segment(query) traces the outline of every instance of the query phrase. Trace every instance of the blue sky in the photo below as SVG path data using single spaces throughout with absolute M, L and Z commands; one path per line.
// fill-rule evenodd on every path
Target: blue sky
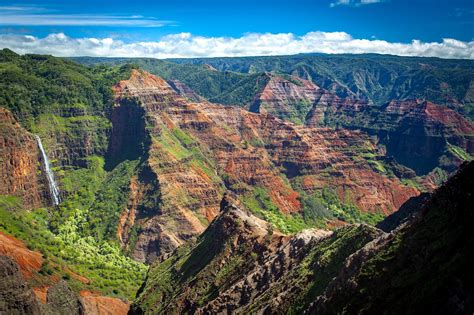
M 252 34 L 292 34 L 292 40 L 306 43 L 304 36 L 316 32 L 323 34 L 336 34 L 342 32 L 350 36 L 341 40 L 352 41 L 350 48 L 354 40 L 375 40 L 412 45 L 414 39 L 423 43 L 444 43 L 442 39 L 451 39 L 467 44 L 466 49 L 471 49 L 474 35 L 474 1 L 460 0 L 445 1 L 407 0 L 295 0 L 251 1 L 247 0 L 235 1 L 216 0 L 196 1 L 189 0 L 147 1 L 136 0 L 92 1 L 88 0 L 76 1 L 45 0 L 41 1 L 1 1 L 0 3 L 0 46 L 12 45 L 26 36 L 32 36 L 39 41 L 53 34 L 62 34 L 65 38 L 51 37 L 51 41 L 66 40 L 70 41 L 85 38 L 110 39 L 123 45 L 141 42 L 171 44 L 165 37 L 180 34 L 187 34 L 192 36 L 182 40 L 197 42 L 195 38 L 216 39 L 231 38 L 240 39 Z M 259 54 L 281 54 L 281 48 L 276 51 L 271 45 L 265 49 L 256 49 Z M 249 44 L 248 40 L 234 43 L 231 54 L 238 55 L 238 45 Z M 157 56 L 179 56 L 175 49 L 167 49 L 167 53 Z M 30 52 L 23 43 L 17 50 Z M 141 53 L 152 54 L 150 46 Z M 311 44 L 316 46 L 321 42 L 313 39 Z M 193 56 L 201 55 L 204 51 L 195 51 Z M 429 54 L 434 48 L 430 46 L 425 49 Z M 220 45 L 218 40 L 206 44 Z M 336 52 L 344 52 L 344 44 Z M 229 50 L 222 50 L 220 54 L 229 54 Z M 451 42 L 451 46 L 459 46 L 458 42 Z M 69 52 L 73 56 L 83 51 Z M 306 45 L 303 52 L 312 48 Z M 447 57 L 457 57 L 447 52 Z M 400 55 L 408 51 L 402 48 Z M 389 49 L 379 45 L 379 49 Z M 464 58 L 472 55 L 464 53 Z M 32 51 L 37 52 L 36 46 Z

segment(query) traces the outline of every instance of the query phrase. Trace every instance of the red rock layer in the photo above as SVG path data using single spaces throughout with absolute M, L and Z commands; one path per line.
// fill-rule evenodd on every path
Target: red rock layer
M 38 167 L 39 159 L 39 152 L 36 141 L 33 136 L 20 126 L 11 113 L 6 108 L 0 108 L 0 195 L 13 195 L 21 198 L 25 207 L 30 208 L 38 207 L 42 205 L 42 187 L 40 179 L 37 174 L 40 168 Z
M 418 193 L 415 189 L 404 186 L 396 179 L 390 179 L 374 171 L 364 159 L 355 162 L 354 156 L 361 150 L 374 153 L 376 148 L 363 133 L 325 128 L 310 128 L 291 124 L 267 114 L 256 114 L 237 108 L 208 103 L 192 103 L 177 94 L 165 81 L 145 72 L 134 71 L 130 79 L 119 83 L 115 88 L 117 108 L 132 99 L 145 110 L 146 128 L 151 140 L 148 150 L 148 166 L 157 178 L 162 201 L 157 213 L 141 221 L 142 232 L 138 238 L 135 258 L 147 260 L 147 251 L 156 250 L 162 251 L 164 246 L 167 252 L 179 245 L 187 238 L 202 232 L 207 223 L 217 214 L 223 190 L 223 182 L 238 194 L 256 186 L 266 189 L 273 203 L 284 213 L 302 211 L 298 195 L 283 174 L 290 178 L 301 176 L 305 184 L 303 188 L 309 192 L 328 186 L 336 186 L 342 199 L 349 195 L 351 200 L 366 211 L 381 211 L 391 213 L 408 198 Z
M 252 102 L 249 106 L 250 111 L 260 113 L 269 113 L 279 118 L 300 119 L 300 122 L 303 122 L 307 112 L 311 109 L 313 102 L 320 97 L 325 91 L 313 83 L 309 81 L 294 77 L 286 79 L 280 76 L 271 74 L 267 74 L 268 78 L 268 82 L 254 98 Z
M 128 314 L 129 304 L 117 298 L 107 297 L 98 295 L 93 293 L 89 291 L 81 291 L 80 294 L 82 298 L 82 302 L 84 306 L 84 313 L 88 315 L 124 315 Z
M 0 255 L 5 255 L 11 257 L 19 266 L 20 270 L 22 274 L 25 279 L 29 279 L 33 276 L 35 272 L 39 271 L 42 265 L 43 261 L 42 254 L 38 252 L 34 251 L 28 249 L 23 242 L 9 235 L 0 232 Z

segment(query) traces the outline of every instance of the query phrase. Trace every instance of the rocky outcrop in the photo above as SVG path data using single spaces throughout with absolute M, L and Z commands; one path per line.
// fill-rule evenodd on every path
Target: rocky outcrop
M 420 217 L 373 241 L 349 257 L 338 275 L 309 309 L 308 313 L 314 314 L 337 313 L 343 312 L 356 313 L 363 311 L 369 313 L 376 313 L 383 309 L 386 314 L 418 313 L 439 314 L 467 314 L 474 310 L 474 292 L 471 285 L 473 278 L 471 269 L 474 262 L 471 256 L 471 247 L 474 237 L 472 226 L 474 217 L 472 209 L 473 197 L 472 191 L 474 175 L 474 162 L 462 166 L 460 171 L 434 193 L 430 199 L 423 205 Z
M 194 245 L 186 245 L 162 263 L 155 263 L 151 268 L 146 282 L 137 300 L 132 306 L 132 313 L 158 314 L 179 313 L 211 314 L 224 313 L 283 313 L 297 311 L 319 291 L 319 287 L 323 288 L 348 255 L 382 233 L 376 229 L 365 226 L 356 226 L 346 227 L 334 233 L 323 230 L 306 230 L 293 236 L 286 236 L 272 230 L 269 224 L 246 211 L 236 199 L 226 195 L 222 201 L 220 213 Z
M 227 313 L 240 314 L 307 313 L 311 314 L 366 313 L 378 313 L 382 308 L 386 314 L 423 313 L 463 314 L 472 312 L 473 306 L 470 269 L 473 262 L 470 253 L 470 245 L 473 239 L 471 210 L 474 163 L 470 163 L 423 203 L 420 215 L 407 221 L 389 233 L 364 225 L 345 226 L 333 232 L 318 230 L 307 230 L 293 236 L 286 236 L 272 230 L 268 224 L 246 211 L 235 197 L 225 196 L 221 204 L 221 212 L 196 242 L 185 245 L 166 260 L 152 265 L 145 283 L 131 309 L 131 314 L 157 314 L 180 313 L 209 314 Z
M 269 113 L 279 118 L 298 123 L 303 123 L 315 100 L 320 98 L 325 91 L 310 81 L 290 76 L 283 77 L 280 75 L 275 75 L 270 73 L 266 73 L 267 78 L 267 82 L 264 86 L 255 96 L 253 100 L 249 105 L 249 111 L 259 113 Z
M 80 315 L 85 314 L 84 307 L 80 298 L 72 291 L 64 280 L 62 280 L 55 285 L 48 289 L 46 300 L 46 305 L 41 306 L 43 310 L 42 313 L 45 314 L 63 314 Z
M 160 195 L 160 200 L 145 213 L 139 200 L 137 211 L 131 211 L 140 230 L 136 240 L 133 256 L 142 261 L 150 261 L 164 253 L 168 253 L 188 239 L 201 233 L 218 212 L 220 199 L 225 186 L 241 197 L 250 194 L 256 186 L 267 191 L 271 202 L 280 212 L 288 214 L 303 211 L 298 194 L 293 187 L 291 181 L 300 181 L 305 192 L 310 194 L 325 187 L 336 187 L 340 199 L 348 198 L 364 211 L 379 211 L 390 214 L 407 199 L 417 194 L 416 189 L 404 186 L 395 178 L 390 179 L 382 173 L 375 171 L 367 160 L 355 157 L 360 154 L 379 155 L 375 146 L 364 133 L 341 130 L 297 126 L 268 114 L 251 113 L 242 109 L 209 103 L 193 103 L 178 95 L 164 80 L 141 71 L 134 70 L 130 79 L 119 83 L 115 88 L 116 98 L 115 111 L 122 111 L 121 107 L 129 108 L 138 107 L 132 111 L 142 111 L 140 126 L 144 126 L 145 130 L 135 130 L 134 135 L 146 132 L 149 142 L 144 146 L 145 166 L 150 175 L 156 182 L 155 186 Z M 112 135 L 111 144 L 116 143 Z
M 42 178 L 38 174 L 40 170 L 39 163 L 39 150 L 35 138 L 19 125 L 11 113 L 7 109 L 0 107 L 0 169 L 1 173 L 0 180 L 0 194 L 17 196 L 21 198 L 25 207 L 30 208 L 38 207 L 46 203 L 44 199 L 47 195 L 47 187 L 45 191 Z
M 196 93 L 190 88 L 185 84 L 179 80 L 169 80 L 168 82 L 171 87 L 180 95 L 184 97 L 191 102 L 204 102 L 205 100 L 206 99 Z
M 24 279 L 17 264 L 10 258 L 6 256 L 0 255 L 0 275 L 1 279 L 0 284 L 0 314 L 40 314 L 40 307 L 33 292 Z

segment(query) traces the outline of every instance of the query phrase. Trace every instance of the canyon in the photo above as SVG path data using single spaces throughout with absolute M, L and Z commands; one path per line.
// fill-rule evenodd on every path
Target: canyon
M 159 192 L 161 203 L 158 214 L 146 217 L 138 209 L 127 209 L 127 213 L 134 212 L 135 222 L 142 220 L 142 234 L 138 235 L 134 257 L 150 261 L 144 254 L 143 248 L 147 248 L 148 255 L 167 254 L 193 235 L 198 235 L 217 214 L 224 189 L 228 189 L 244 199 L 257 186 L 268 193 L 269 200 L 281 214 L 302 213 L 303 209 L 298 198 L 299 194 L 293 186 L 300 182 L 302 192 L 310 194 L 327 187 L 334 187 L 341 198 L 345 198 L 364 211 L 388 214 L 394 211 L 407 199 L 418 194 L 416 189 L 402 185 L 396 178 L 390 178 L 373 169 L 368 161 L 361 159 L 354 162 L 353 153 L 379 155 L 376 146 L 362 133 L 324 128 L 310 128 L 286 122 L 268 114 L 254 114 L 239 108 L 234 108 L 206 102 L 194 103 L 180 96 L 163 80 L 143 71 L 133 70 L 130 80 L 120 82 L 115 88 L 116 102 L 112 116 L 113 131 L 110 151 L 121 152 L 120 143 L 134 143 L 137 147 L 127 147 L 127 154 L 146 148 L 144 154 L 147 158 L 144 166 L 156 182 L 155 186 Z M 134 197 L 142 195 L 139 184 Z M 121 133 L 115 141 L 115 128 Z M 122 125 L 125 120 L 134 124 Z M 142 130 L 135 130 L 136 126 L 142 126 Z M 152 233 L 156 237 L 150 239 Z
M 370 79 L 380 94 L 365 91 L 361 82 L 351 86 L 349 77 L 324 73 L 315 64 L 294 67 L 290 56 L 277 66 L 272 60 L 230 59 L 222 65 L 218 58 L 201 66 L 200 59 L 176 62 L 148 59 L 130 59 L 76 58 L 89 66 L 50 56 L 17 54 L 2 49 L 0 59 L 0 272 L 9 281 L 0 288 L 0 312 L 49 314 L 53 308 L 79 314 L 206 313 L 331 313 L 347 307 L 357 313 L 362 307 L 378 308 L 376 286 L 390 298 L 406 301 L 406 292 L 434 274 L 445 273 L 453 276 L 457 284 L 441 279 L 419 298 L 420 303 L 432 297 L 463 301 L 437 305 L 447 312 L 472 308 L 467 296 L 472 296 L 461 276 L 467 265 L 434 252 L 449 252 L 455 257 L 464 257 L 471 235 L 465 227 L 472 216 L 468 210 L 471 187 L 474 128 L 468 112 L 470 99 L 452 91 L 467 91 L 464 83 L 446 80 L 446 95 L 451 101 L 444 100 L 438 93 L 426 94 L 416 78 L 411 93 L 392 82 L 394 90 L 404 91 L 400 97 L 378 85 L 376 77 Z M 414 256 L 428 272 L 410 270 L 412 252 L 426 252 L 426 256 Z M 397 273 L 399 287 L 392 293 L 386 283 Z M 438 270 L 434 266 L 449 260 L 452 267 Z M 393 310 L 406 311 L 404 304 L 393 301 Z M 247 72 L 250 61 L 262 72 Z M 436 235 L 449 235 L 449 240 L 438 242 Z M 359 288 L 370 291 L 370 296 L 360 295 Z M 364 277 L 372 272 L 377 276 L 374 281 Z M 51 187 L 53 177 L 59 193 Z

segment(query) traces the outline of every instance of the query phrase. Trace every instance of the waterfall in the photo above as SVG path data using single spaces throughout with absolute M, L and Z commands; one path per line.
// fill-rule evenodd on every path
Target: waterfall
M 59 189 L 55 181 L 54 174 L 52 170 L 51 171 L 50 163 L 42 144 L 41 140 L 39 136 L 35 135 L 35 137 L 42 155 L 43 160 L 44 170 L 45 171 L 51 196 L 52 201 L 54 205 L 58 205 L 60 202 L 60 194 Z

